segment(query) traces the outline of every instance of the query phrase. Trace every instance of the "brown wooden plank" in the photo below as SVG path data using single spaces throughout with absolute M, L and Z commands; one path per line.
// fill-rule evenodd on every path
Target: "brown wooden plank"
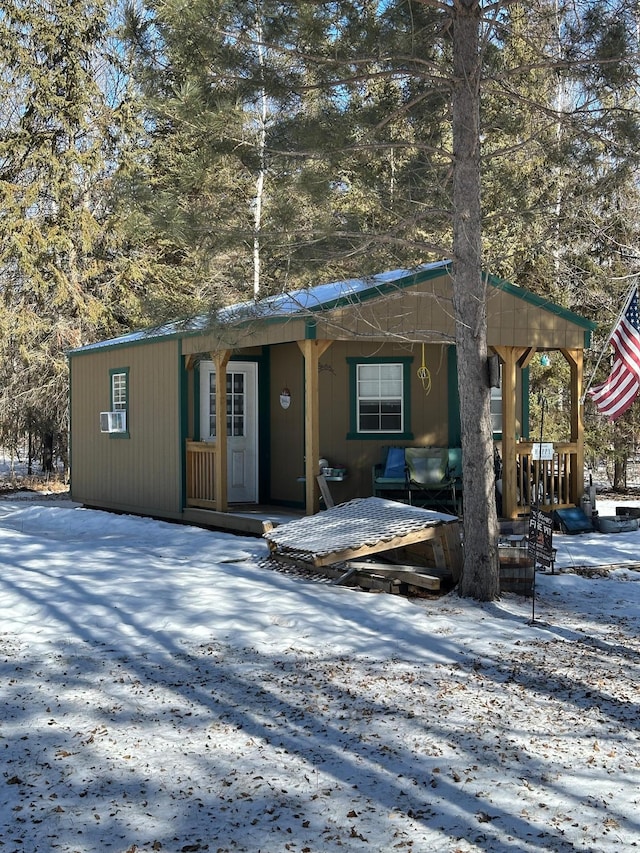
M 446 568 L 445 548 L 443 546 L 443 542 L 444 536 L 442 536 L 437 539 L 432 540 L 430 543 L 432 549 L 434 561 L 436 568 Z
M 389 578 L 379 575 L 374 575 L 356 574 L 356 584 L 364 589 L 374 590 L 394 594 L 400 593 L 400 582 L 393 578 Z
M 216 406 L 216 451 L 214 459 L 215 492 L 216 510 L 224 513 L 228 507 L 228 468 L 226 404 L 227 397 L 226 374 L 227 367 L 231 354 L 230 350 L 211 353 L 215 368 Z
M 316 479 L 322 496 L 326 507 L 328 508 L 332 508 L 336 505 L 331 494 L 325 475 L 321 474 L 316 477 Z
M 432 590 L 440 590 L 440 578 L 425 573 L 418 567 L 407 565 L 391 565 L 379 563 L 374 563 L 360 562 L 356 561 L 348 564 L 353 570 L 363 573 L 369 572 L 389 576 L 406 583 Z
M 353 577 L 357 573 L 358 569 L 354 567 L 348 569 L 337 577 L 333 579 L 332 583 L 337 584 L 341 584 L 345 583 Z
M 354 549 L 346 548 L 341 551 L 315 556 L 313 562 L 315 566 L 323 566 L 354 559 L 358 557 L 370 554 L 379 553 L 413 543 L 429 540 L 440 536 L 440 526 L 412 531 L 407 534 L 396 536 L 388 540 L 365 545 Z
M 364 573 L 353 570 L 345 572 L 343 567 L 328 566 L 316 567 L 306 561 L 279 554 L 272 554 L 272 558 L 282 567 L 289 566 L 309 572 L 313 572 L 320 576 L 332 579 L 333 583 L 338 584 L 352 581 L 354 585 L 366 589 L 390 593 L 400 593 L 400 581 L 394 578 L 385 577 L 379 573 L 375 574 Z
M 462 550 L 460 538 L 459 524 L 455 522 L 441 525 L 430 532 L 430 536 L 413 543 L 403 543 L 398 547 L 383 552 L 386 560 L 398 566 L 409 566 L 416 570 L 428 569 L 431 573 L 440 577 L 450 576 L 457 582 L 461 573 L 462 563 Z M 438 559 L 434 553 L 433 544 L 436 545 Z
M 204 527 L 225 530 L 257 536 L 261 536 L 264 532 L 265 521 L 261 518 L 256 516 L 242 516 L 227 512 L 219 512 L 191 506 L 184 510 L 181 517 L 182 521 L 199 525 Z
M 393 576 L 398 580 L 409 585 L 433 591 L 439 591 L 441 584 L 439 578 L 414 572 L 401 572 L 400 574 Z
M 304 358 L 305 393 L 304 398 L 305 463 L 305 510 L 307 515 L 316 514 L 319 510 L 319 496 L 315 488 L 314 477 L 318 469 L 318 462 L 320 458 L 320 450 L 319 425 L 320 421 L 319 408 L 319 394 L 318 361 L 319 357 L 331 345 L 332 341 L 312 340 L 297 341 Z
M 445 547 L 445 565 L 450 569 L 454 582 L 458 582 L 462 573 L 463 559 L 463 554 L 459 526 L 456 524 L 443 526 L 443 540 Z

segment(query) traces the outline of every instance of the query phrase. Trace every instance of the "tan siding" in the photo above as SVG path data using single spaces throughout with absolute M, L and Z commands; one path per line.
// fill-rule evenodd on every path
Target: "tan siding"
M 407 288 L 374 300 L 333 310 L 325 315 L 315 315 L 317 339 L 383 341 L 391 335 L 409 341 L 452 342 L 455 332 L 450 279 L 444 276 L 412 288 Z M 489 286 L 487 305 L 488 343 L 493 345 L 583 348 L 585 330 L 556 314 L 502 289 Z M 227 341 L 226 346 L 274 345 L 305 338 L 305 318 L 291 318 L 281 322 L 270 322 L 261 327 L 251 326 L 234 331 L 233 341 Z M 221 348 L 221 341 L 210 335 L 185 339 L 183 352 L 192 354 Z
M 411 341 L 419 340 L 449 342 L 453 340 L 455 329 L 452 304 L 446 279 L 427 283 L 425 291 L 409 288 L 389 298 L 336 310 L 330 314 L 330 320 L 318 322 L 317 338 L 357 339 L 376 341 L 388 340 L 389 334 Z M 528 346 L 582 348 L 584 341 L 584 330 L 567 319 L 509 293 L 495 288 L 490 288 L 487 306 L 488 340 L 490 345 Z
M 270 493 L 264 497 L 275 502 L 301 504 L 305 492 L 298 479 L 304 472 L 304 418 L 303 357 L 295 341 L 304 339 L 308 325 L 303 317 L 238 329 L 223 343 L 214 335 L 161 340 L 148 344 L 86 352 L 72 357 L 72 489 L 75 500 L 112 508 L 180 518 L 182 449 L 180 431 L 179 346 L 187 357 L 233 347 L 233 354 L 260 355 L 264 347 L 270 347 L 269 456 L 260 466 L 268 465 Z M 348 481 L 330 484 L 336 502 L 371 494 L 371 466 L 381 458 L 382 447 L 395 441 L 388 439 L 349 439 L 351 395 L 347 357 L 411 357 L 411 439 L 396 443 L 446 446 L 448 439 L 448 408 L 447 345 L 453 341 L 454 327 L 450 282 L 447 276 L 361 304 L 348 306 L 317 316 L 316 339 L 335 341 L 319 359 L 320 453 L 333 465 L 344 464 L 349 472 Z M 490 287 L 487 306 L 488 345 L 580 349 L 584 346 L 584 328 L 500 289 Z M 109 408 L 109 369 L 129 368 L 129 439 L 104 436 L 99 432 L 98 413 Z M 426 394 L 416 373 L 422 358 L 420 341 L 425 341 L 426 364 L 431 374 L 432 389 Z M 194 437 L 194 370 L 188 372 L 188 435 Z M 283 411 L 278 397 L 284 386 L 291 390 L 291 407 Z
M 296 479 L 304 474 L 304 412 L 303 361 L 301 352 L 296 342 L 272 347 L 270 351 L 270 361 L 271 375 L 269 404 L 271 419 L 270 427 L 271 439 L 270 470 L 271 492 L 270 498 L 275 502 L 298 503 L 303 500 L 303 487 Z M 285 410 L 281 407 L 279 400 L 281 390 L 286 387 L 291 391 L 291 403 L 289 408 Z
M 72 390 L 71 403 L 72 433 L 71 464 L 72 494 L 75 501 L 142 512 L 175 514 L 180 511 L 180 483 L 181 461 L 177 341 L 99 351 L 72 357 Z M 110 369 L 129 368 L 129 438 L 102 434 L 99 429 L 99 412 L 107 410 L 110 404 Z
M 382 341 L 392 336 L 408 340 L 446 341 L 452 338 L 454 331 L 450 299 L 439 291 L 423 293 L 413 289 L 406 289 L 386 299 L 337 310 L 331 313 L 331 321 L 325 325 L 319 322 L 317 338 L 334 337 L 345 340 L 351 340 L 355 337 L 364 340 Z
M 196 433 L 195 424 L 195 371 L 189 368 L 186 373 L 187 393 L 187 403 L 186 435 L 187 439 L 193 439 Z
M 347 357 L 413 357 L 411 372 L 411 427 L 414 433 L 414 440 L 399 440 L 397 444 L 429 444 L 447 446 L 447 355 L 445 346 L 425 345 L 425 360 L 432 374 L 432 390 L 427 396 L 416 372 L 422 360 L 420 345 L 351 343 L 337 341 L 321 356 L 319 367 L 319 388 L 321 404 L 320 425 L 320 452 L 333 465 L 344 464 L 350 473 L 346 482 L 330 484 L 334 499 L 339 502 L 371 494 L 371 467 L 381 459 L 382 447 L 395 442 L 389 439 L 347 439 L 350 428 L 350 393 Z M 302 359 L 296 345 L 290 347 L 274 348 L 271 352 L 272 380 L 272 414 L 272 500 L 300 500 L 302 492 L 295 478 L 302 473 L 303 457 L 303 403 L 295 403 L 302 392 Z M 288 383 L 292 393 L 292 407 L 284 414 L 277 402 L 281 387 Z M 292 372 L 297 379 L 291 383 Z
M 236 352 L 241 348 L 243 353 L 254 351 L 259 354 L 259 347 L 263 345 L 275 345 L 279 343 L 291 342 L 305 337 L 305 319 L 289 319 L 284 322 L 267 323 L 262 327 L 249 326 L 231 331 L 223 342 L 218 336 L 212 334 L 185 338 L 183 342 L 183 352 L 187 355 L 193 355 L 212 352 L 222 349 L 229 348 Z
M 565 318 L 518 298 L 510 293 L 495 290 L 488 302 L 488 345 L 519 346 L 533 346 L 545 348 L 582 348 L 584 344 L 584 329 L 575 325 Z

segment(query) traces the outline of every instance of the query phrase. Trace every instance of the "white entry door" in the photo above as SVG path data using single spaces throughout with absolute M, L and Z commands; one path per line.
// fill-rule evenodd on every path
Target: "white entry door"
M 232 362 L 227 364 L 227 409 L 228 501 L 235 503 L 258 503 L 258 439 L 257 416 L 257 364 L 249 362 Z M 213 362 L 200 362 L 200 436 L 202 440 L 216 442 L 216 411 L 215 370 Z

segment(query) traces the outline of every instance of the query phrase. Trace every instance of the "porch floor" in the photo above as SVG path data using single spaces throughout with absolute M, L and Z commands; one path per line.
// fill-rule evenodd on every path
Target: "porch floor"
M 220 512 L 206 509 L 190 508 L 185 509 L 183 513 L 183 520 L 190 523 L 241 534 L 261 537 L 269 526 L 276 526 L 296 520 L 304 516 L 303 510 L 267 505 L 245 504 L 231 505 L 227 512 Z
M 236 504 L 230 506 L 229 511 L 223 513 L 205 509 L 189 508 L 184 510 L 183 520 L 190 523 L 245 535 L 261 537 L 271 524 L 273 527 L 306 517 L 304 511 L 299 509 L 263 504 Z M 500 535 L 523 535 L 528 531 L 529 513 L 525 512 L 515 520 L 499 516 L 498 520 Z M 464 518 L 460 514 L 459 521 L 461 526 Z

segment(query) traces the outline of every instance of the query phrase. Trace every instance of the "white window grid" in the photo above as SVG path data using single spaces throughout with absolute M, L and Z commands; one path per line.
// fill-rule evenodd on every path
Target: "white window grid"
M 127 409 L 127 375 L 124 373 L 116 373 L 112 375 L 112 406 L 114 411 L 122 411 Z
M 404 386 L 403 365 L 399 363 L 369 363 L 357 365 L 357 405 L 358 433 L 402 433 L 404 428 Z

